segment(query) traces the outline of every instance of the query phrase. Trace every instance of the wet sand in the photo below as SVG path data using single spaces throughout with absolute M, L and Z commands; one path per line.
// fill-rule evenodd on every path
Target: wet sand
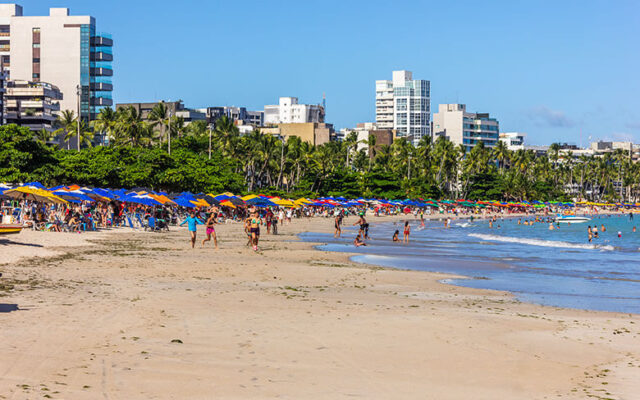
M 306 231 L 329 231 L 334 221 L 318 218 L 282 226 L 280 236 L 264 235 L 258 254 L 247 248 L 241 224 L 218 225 L 221 250 L 190 248 L 186 229 L 175 229 L 168 233 L 118 232 L 81 235 L 29 232 L 3 238 L 0 295 L 0 399 L 54 398 L 75 399 L 259 399 L 274 398 L 295 399 L 388 398 L 405 399 L 497 399 L 590 398 L 633 399 L 640 391 L 640 317 L 635 315 L 562 309 L 519 303 L 509 293 L 461 288 L 437 282 L 449 276 L 425 272 L 388 270 L 350 262 L 348 254 L 321 252 L 298 240 L 295 234 Z M 389 219 L 371 217 L 370 223 Z M 44 247 L 28 247 L 31 242 Z

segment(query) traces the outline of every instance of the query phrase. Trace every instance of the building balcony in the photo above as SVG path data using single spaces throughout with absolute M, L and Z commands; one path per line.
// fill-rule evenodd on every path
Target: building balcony
M 113 55 L 107 52 L 104 52 L 101 51 L 97 52 L 91 52 L 90 59 L 90 61 L 113 61 Z
M 103 82 L 91 82 L 90 85 L 90 89 L 93 91 L 111 91 L 113 90 L 113 86 L 111 83 Z
M 32 115 L 26 115 L 24 110 L 19 114 L 15 111 L 11 111 L 5 112 L 4 116 L 8 123 L 20 123 L 17 121 L 21 121 L 25 123 L 37 123 L 37 121 L 45 121 L 50 123 L 56 120 L 57 118 L 56 116 L 51 114 L 47 114 L 40 112 L 33 113 Z
M 90 101 L 90 105 L 93 106 L 111 106 L 113 105 L 113 101 L 111 98 L 101 97 L 92 97 Z
M 112 47 L 113 45 L 113 41 L 110 35 L 104 34 L 99 34 L 99 35 L 92 37 L 90 43 L 94 46 L 101 46 Z
M 90 68 L 90 75 L 93 76 L 113 76 L 113 70 L 110 68 L 100 67 L 96 67 L 94 68 Z

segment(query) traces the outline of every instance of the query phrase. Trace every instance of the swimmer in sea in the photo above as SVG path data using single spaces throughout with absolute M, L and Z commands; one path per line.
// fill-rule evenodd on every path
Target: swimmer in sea
M 394 242 L 398 242 L 400 241 L 399 236 L 399 230 L 396 230 L 394 233 L 393 238 L 392 236 L 392 241 Z

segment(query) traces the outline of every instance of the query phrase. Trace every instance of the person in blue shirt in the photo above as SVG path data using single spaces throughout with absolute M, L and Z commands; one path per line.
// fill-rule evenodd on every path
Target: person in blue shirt
M 179 225 L 181 226 L 185 224 L 185 223 L 188 224 L 188 229 L 191 235 L 191 242 L 192 248 L 194 248 L 196 240 L 197 229 L 197 225 L 203 225 L 203 222 L 199 220 L 196 216 L 195 212 L 191 212 L 189 217 L 188 217 Z

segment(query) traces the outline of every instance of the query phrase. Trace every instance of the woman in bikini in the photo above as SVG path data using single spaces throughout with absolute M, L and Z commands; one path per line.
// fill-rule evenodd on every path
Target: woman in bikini
M 210 241 L 213 234 L 213 239 L 216 251 L 218 247 L 217 237 L 214 226 L 216 223 L 217 210 L 214 209 L 211 213 L 206 223 L 206 238 L 202 242 L 202 247 L 204 247 L 205 242 Z
M 260 234 L 260 227 L 261 219 L 256 211 L 253 213 L 250 223 L 250 231 L 252 236 L 253 250 L 256 251 L 258 250 L 258 245 Z
M 404 226 L 404 230 L 403 243 L 409 243 L 410 228 L 409 221 L 406 221 Z

